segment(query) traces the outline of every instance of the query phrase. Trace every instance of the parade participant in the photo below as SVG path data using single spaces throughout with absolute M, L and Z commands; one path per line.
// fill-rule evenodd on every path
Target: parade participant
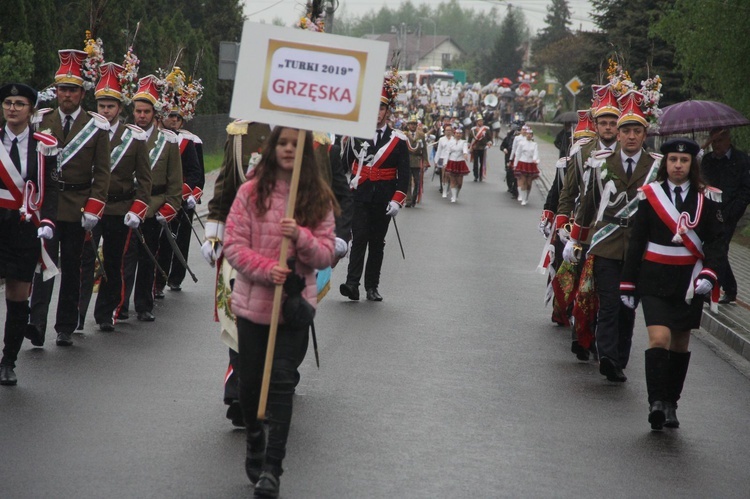
M 554 146 L 558 149 L 559 153 L 559 158 L 567 157 L 571 144 L 570 140 L 572 132 L 571 127 L 572 123 L 566 121 L 563 125 L 563 129 L 561 129 L 556 136 L 554 140 Z
M 750 202 L 750 160 L 747 154 L 732 145 L 730 132 L 727 128 L 711 129 L 709 140 L 712 151 L 704 155 L 701 161 L 701 171 L 706 183 L 722 191 L 722 213 L 724 220 L 724 236 L 728 248 L 738 224 Z M 737 282 L 735 278 L 729 261 L 727 261 L 719 280 L 724 293 L 719 302 L 725 304 L 735 302 L 737 295 Z
M 630 91 L 618 99 L 621 115 L 617 123 L 620 152 L 600 151 L 596 153 L 597 164 L 592 168 L 591 177 L 563 253 L 563 258 L 570 262 L 580 250 L 580 241 L 587 241 L 589 229 L 594 229 L 587 258 L 593 258 L 593 273 L 599 305 L 595 336 L 601 374 L 610 381 L 623 382 L 628 379 L 623 371 L 628 365 L 635 317 L 635 311 L 621 305 L 619 289 L 620 278 L 631 230 L 632 216 L 637 208 L 637 196 L 638 188 L 654 179 L 660 155 L 649 155 L 643 148 L 649 123 L 641 107 L 644 99 L 642 93 Z
M 58 188 L 52 178 L 52 173 L 56 167 L 57 140 L 49 134 L 35 133 L 30 126 L 31 118 L 34 114 L 38 95 L 35 89 L 20 83 L 11 83 L 0 87 L 0 96 L 5 124 L 0 130 L 0 241 L 0 278 L 5 279 L 6 314 L 4 332 L 4 346 L 0 363 L 0 385 L 17 385 L 16 363 L 26 331 L 29 314 L 29 293 L 36 266 L 44 254 L 43 266 L 49 264 L 49 271 L 53 271 L 53 267 L 44 247 L 44 242 L 52 239 L 55 226 Z M 42 337 L 32 336 L 33 345 L 40 346 Z
M 151 196 L 147 213 L 145 219 L 138 229 L 142 232 L 144 242 L 152 255 L 157 255 L 160 235 L 168 223 L 176 216 L 181 205 L 183 178 L 177 135 L 168 130 L 160 129 L 157 123 L 157 105 L 161 108 L 169 103 L 163 102 L 164 97 L 157 88 L 157 78 L 151 74 L 139 79 L 138 89 L 133 98 L 135 124 L 145 131 L 147 138 L 146 143 L 151 171 Z M 153 313 L 154 297 L 155 264 L 144 247 L 139 246 L 137 254 L 137 269 L 134 274 L 126 275 L 125 280 L 135 280 L 134 293 L 134 304 L 138 320 L 150 322 L 156 320 Z
M 575 142 L 568 155 L 565 178 L 557 206 L 554 227 L 558 232 L 562 244 L 567 243 L 569 226 L 582 199 L 581 193 L 585 193 L 587 183 L 590 178 L 589 161 L 594 151 L 618 151 L 617 134 L 617 120 L 621 114 L 612 85 L 592 86 L 594 97 L 591 110 L 578 111 L 578 123 L 574 132 Z M 575 288 L 567 290 L 568 299 L 561 303 L 561 310 L 566 310 L 574 300 L 573 312 L 575 323 L 572 334 L 571 351 L 580 360 L 587 360 L 590 356 L 589 352 L 594 346 L 593 342 L 596 312 L 595 300 L 590 299 L 593 294 L 585 291 L 579 295 L 577 288 L 581 278 L 584 282 L 584 290 L 591 290 L 586 284 L 592 281 L 592 261 L 585 265 L 578 265 L 578 259 L 585 261 L 589 240 L 580 241 L 582 250 L 571 262 L 575 267 L 575 278 L 570 281 L 575 283 Z
M 81 256 L 87 232 L 91 231 L 101 219 L 106 203 L 110 173 L 109 159 L 110 155 L 108 134 L 109 124 L 107 119 L 95 113 L 87 113 L 80 107 L 85 93 L 84 84 L 91 85 L 93 81 L 83 79 L 82 67 L 87 58 L 87 52 L 75 50 L 59 50 L 59 56 L 61 64 L 55 76 L 55 84 L 58 106 L 57 111 L 45 115 L 40 126 L 40 130 L 48 130 L 57 140 L 61 148 L 53 178 L 58 183 L 59 191 L 55 235 L 48 246 L 53 259 L 59 254 L 61 276 L 55 327 L 58 346 L 69 346 L 73 344 L 72 335 L 79 323 L 78 304 L 80 292 Z M 54 286 L 53 278 L 45 281 L 40 273 L 34 279 L 31 297 L 30 334 L 45 335 L 48 311 Z
M 486 174 L 486 149 L 492 146 L 492 134 L 490 128 L 484 125 L 484 120 L 483 115 L 476 113 L 476 125 L 470 129 L 469 137 L 470 143 L 469 147 L 473 163 L 474 182 L 482 182 Z
M 631 311 L 641 302 L 649 337 L 648 348 L 645 352 L 645 368 L 649 407 L 648 420 L 653 430 L 661 430 L 663 426 L 679 428 L 676 409 L 683 387 L 691 354 L 688 350 L 691 329 L 700 329 L 704 295 L 710 295 L 717 282 L 727 251 L 720 208 L 720 192 L 702 183 L 697 156 L 700 147 L 692 139 L 678 138 L 666 141 L 660 149 L 663 155 L 655 181 L 642 187 L 638 208 L 633 225 L 620 285 L 621 301 Z M 713 293 L 715 302 L 719 293 Z
M 447 197 L 450 191 L 450 180 L 448 175 L 445 171 L 445 166 L 447 165 L 449 149 L 448 144 L 456 141 L 455 140 L 453 125 L 447 124 L 442 127 L 443 134 L 438 141 L 435 154 L 435 166 L 441 170 L 441 193 L 443 198 Z
M 518 190 L 516 177 L 515 177 L 510 159 L 510 155 L 515 139 L 520 132 L 520 127 L 516 124 L 511 124 L 509 131 L 501 143 L 500 148 L 504 152 L 505 163 L 507 192 L 509 192 L 514 199 L 519 195 Z
M 340 285 L 340 293 L 352 300 L 359 300 L 359 284 L 364 269 L 364 282 L 368 301 L 379 301 L 383 299 L 378 290 L 386 236 L 391 219 L 397 215 L 405 200 L 409 179 L 409 158 L 405 135 L 387 125 L 390 109 L 398 92 L 399 78 L 394 71 L 385 79 L 382 91 L 376 133 L 371 143 L 360 139 L 350 139 L 346 149 L 346 162 L 352 165 L 352 185 L 355 189 L 352 228 L 352 245 L 346 283 Z M 365 255 L 367 251 L 367 263 L 365 269 Z
M 286 218 L 285 213 L 297 146 L 298 129 L 276 127 L 264 149 L 261 161 L 253 171 L 251 179 L 240 187 L 226 221 L 225 256 L 237 273 L 232 293 L 232 311 L 236 315 L 239 346 L 240 400 L 247 430 L 246 473 L 255 486 L 255 497 L 277 497 L 292 414 L 294 393 L 299 377 L 298 368 L 307 352 L 309 327 L 288 326 L 280 316 L 268 397 L 268 437 L 266 441 L 262 422 L 257 419 L 259 401 L 271 320 L 271 307 L 275 286 L 283 284 L 292 270 L 279 264 L 279 250 L 283 237 L 290 239 L 289 256 L 296 259 L 295 272 L 305 280 L 303 298 L 315 308 L 317 301 L 315 270 L 327 267 L 333 263 L 335 250 L 334 213 L 338 208 L 334 195 L 322 177 L 313 155 L 311 133 L 307 131 L 304 145 L 297 200 L 293 218 Z
M 439 144 L 436 156 L 444 161 L 444 174 L 448 179 L 448 187 L 444 189 L 444 198 L 447 190 L 449 190 L 451 195 L 451 203 L 456 203 L 463 183 L 463 177 L 471 172 L 468 167 L 469 153 L 468 143 L 460 136 L 460 128 L 451 127 L 451 134 L 449 135 L 446 127 L 446 134 L 447 140 Z
M 407 129 L 404 134 L 407 140 L 407 145 L 409 152 L 410 170 L 411 188 L 407 197 L 406 207 L 414 207 L 421 198 L 422 184 L 422 178 L 425 166 L 428 165 L 426 150 L 426 140 L 425 135 L 422 131 L 418 129 L 418 120 L 415 114 L 409 118 Z
M 190 241 L 192 237 L 192 226 L 196 206 L 200 201 L 205 180 L 201 139 L 196 135 L 183 129 L 184 124 L 195 116 L 196 105 L 204 93 L 200 80 L 192 80 L 176 90 L 175 103 L 162 121 L 162 127 L 177 134 L 183 173 L 182 202 L 180 213 L 169 223 L 169 229 L 173 234 L 178 247 L 187 263 Z M 163 289 L 167 284 L 171 291 L 181 291 L 181 286 L 186 274 L 186 268 L 173 252 L 165 230 L 162 234 L 159 246 L 159 264 L 168 275 L 166 282 L 160 274 L 156 274 L 154 294 L 155 298 L 164 298 Z M 172 73 L 178 73 L 180 78 L 170 79 L 181 81 L 185 79 L 180 68 L 174 67 Z
M 518 181 L 519 196 L 522 206 L 528 205 L 528 200 L 534 179 L 538 178 L 540 173 L 538 167 L 539 160 L 538 145 L 534 140 L 534 134 L 530 127 L 526 129 L 525 140 L 519 140 L 514 143 L 514 150 L 512 154 L 512 159 L 514 162 L 514 173 Z
M 103 240 L 102 250 L 105 279 L 100 281 L 94 312 L 94 318 L 101 331 L 109 332 L 115 329 L 118 307 L 123 300 L 123 255 L 131 245 L 137 244 L 133 233 L 146 218 L 151 190 L 151 177 L 145 132 L 137 126 L 120 123 L 124 96 L 120 81 L 125 68 L 115 63 L 105 63 L 100 66 L 101 77 L 95 91 L 98 112 L 110 122 L 109 134 L 111 170 L 107 204 L 97 231 Z M 95 255 L 92 248 L 99 247 L 99 238 L 95 236 L 95 244 L 84 246 L 84 255 L 91 253 L 89 257 L 82 257 L 83 262 L 90 262 L 87 268 L 82 264 L 82 296 L 86 291 L 90 298 L 93 285 Z M 85 312 L 79 307 L 79 311 L 85 316 Z

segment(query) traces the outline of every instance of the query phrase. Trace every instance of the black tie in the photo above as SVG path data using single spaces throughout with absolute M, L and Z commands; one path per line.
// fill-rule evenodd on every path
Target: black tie
M 674 204 L 678 212 L 683 212 L 683 206 L 684 202 L 681 194 L 682 190 L 680 186 L 676 186 L 674 189 Z
M 66 115 L 64 127 L 63 128 L 64 140 L 67 139 L 71 126 L 72 121 L 72 117 L 70 115 Z
M 629 158 L 626 160 L 627 164 L 627 168 L 626 173 L 629 181 L 631 177 L 633 172 L 633 162 L 634 162 L 632 158 Z
M 18 147 L 18 139 L 14 137 L 10 150 L 10 157 L 15 166 L 20 173 L 21 171 L 21 162 L 20 155 Z

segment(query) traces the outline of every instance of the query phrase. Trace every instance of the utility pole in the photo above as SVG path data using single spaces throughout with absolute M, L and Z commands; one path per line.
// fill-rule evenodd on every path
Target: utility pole
M 323 0 L 327 4 L 325 8 L 326 16 L 326 32 L 333 34 L 334 32 L 334 13 L 338 6 L 338 0 Z

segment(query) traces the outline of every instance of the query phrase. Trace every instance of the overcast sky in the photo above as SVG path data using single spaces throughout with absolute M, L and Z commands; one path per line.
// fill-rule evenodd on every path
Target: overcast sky
M 304 10 L 305 0 L 245 0 L 245 13 L 249 20 L 256 22 L 265 22 L 270 23 L 277 18 L 281 19 L 285 25 L 292 26 Z M 544 18 L 547 12 L 547 6 L 551 4 L 551 0 L 459 0 L 460 6 L 478 11 L 488 12 L 493 6 L 497 7 L 499 12 L 503 15 L 509 2 L 522 10 L 533 33 L 540 29 L 544 26 Z M 363 16 L 371 11 L 377 11 L 385 5 L 392 9 L 396 9 L 407 0 L 339 0 L 339 15 L 344 13 L 347 18 Z M 595 28 L 588 13 L 592 10 L 589 0 L 569 0 L 572 16 L 572 28 L 577 30 L 580 26 L 585 30 L 591 30 Z M 416 7 L 425 3 L 432 5 L 438 5 L 441 0 L 411 0 Z

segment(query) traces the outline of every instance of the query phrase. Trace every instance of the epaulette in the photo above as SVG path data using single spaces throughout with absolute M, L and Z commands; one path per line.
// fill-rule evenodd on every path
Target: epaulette
M 659 153 L 653 152 L 649 152 L 648 154 L 655 160 L 661 160 L 663 157 L 663 155 Z
M 88 114 L 94 119 L 94 125 L 98 128 L 105 131 L 109 131 L 110 127 L 109 121 L 103 116 L 97 113 L 88 110 Z
M 579 139 L 578 139 L 573 143 L 573 147 L 577 146 L 580 147 L 593 141 L 594 139 L 590 137 L 584 137 Z
M 714 187 L 706 186 L 703 192 L 705 197 L 710 200 L 721 204 L 722 198 L 722 191 Z
M 228 135 L 243 135 L 247 134 L 248 126 L 251 121 L 245 120 L 240 120 L 238 119 L 227 125 L 226 130 Z
M 397 137 L 401 140 L 407 140 L 407 138 L 406 136 L 401 130 L 393 129 L 391 134 Z
M 162 128 L 159 132 L 163 134 L 166 138 L 167 142 L 176 144 L 178 141 L 178 135 L 173 132 L 169 130 L 163 129 Z
M 327 133 L 323 132 L 314 131 L 313 134 L 313 138 L 314 142 L 316 142 L 321 145 L 328 145 L 332 143 L 330 136 Z
M 132 135 L 136 140 L 140 140 L 144 141 L 147 140 L 147 136 L 145 131 L 139 127 L 133 124 L 125 124 L 126 127 L 131 130 L 132 134 Z
M 30 121 L 32 125 L 36 125 L 40 123 L 45 115 L 53 111 L 53 109 L 51 108 L 44 108 L 36 110 Z
M 56 138 L 50 134 L 38 132 L 34 132 L 33 136 L 37 141 L 37 152 L 39 152 L 46 156 L 54 155 L 58 153 L 58 142 Z

